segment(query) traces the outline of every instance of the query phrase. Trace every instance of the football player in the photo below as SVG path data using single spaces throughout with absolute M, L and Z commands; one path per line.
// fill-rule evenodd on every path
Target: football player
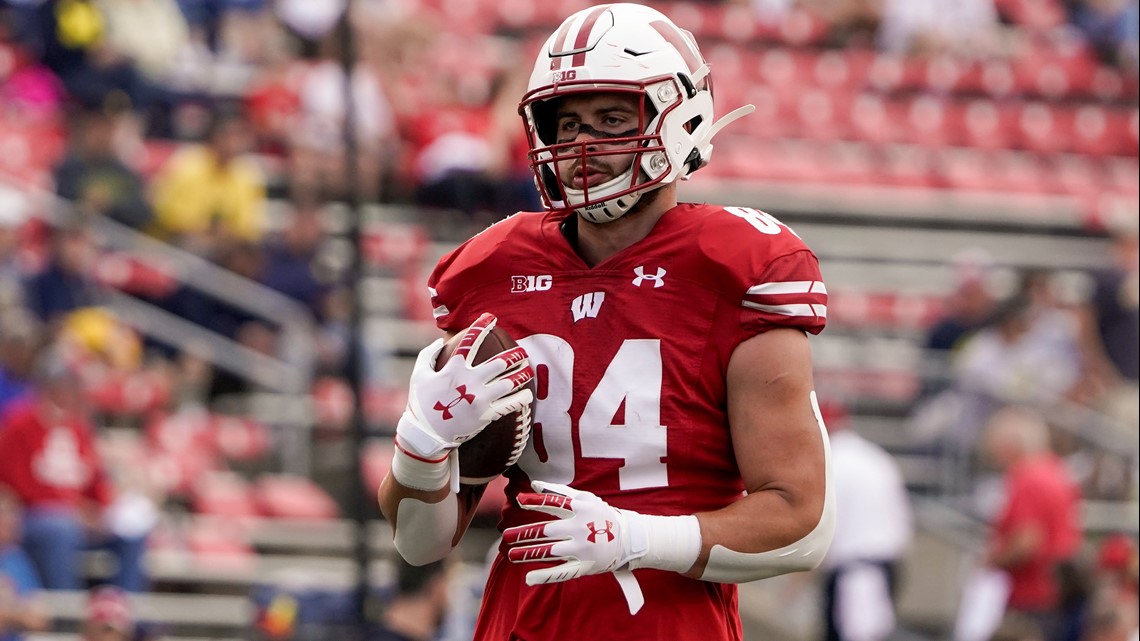
M 631 3 L 589 7 L 569 17 L 542 46 L 519 110 L 529 135 L 529 160 L 547 211 L 516 214 L 486 229 L 443 258 L 428 280 L 438 327 L 476 341 L 496 323 L 517 339 L 528 359 L 504 356 L 479 365 L 431 368 L 442 342 L 426 347 L 412 373 L 408 408 L 398 424 L 394 465 L 380 489 L 381 507 L 393 526 L 396 548 L 409 562 L 424 563 L 446 556 L 463 534 L 480 490 L 458 486 L 455 447 L 493 420 L 530 402 L 529 373 L 537 377 L 532 437 L 517 465 L 508 470 L 508 503 L 501 517 L 502 542 L 490 571 L 475 638 L 481 641 L 742 639 L 736 584 L 817 567 L 832 538 L 835 505 L 827 474 L 828 444 L 814 395 L 809 337 L 825 325 L 827 296 L 815 256 L 793 231 L 767 213 L 750 208 L 678 203 L 677 184 L 710 162 L 713 138 L 724 125 L 752 111 L 750 104 L 716 121 L 709 70 L 692 35 L 655 10 Z M 464 385 L 466 404 L 446 405 Z

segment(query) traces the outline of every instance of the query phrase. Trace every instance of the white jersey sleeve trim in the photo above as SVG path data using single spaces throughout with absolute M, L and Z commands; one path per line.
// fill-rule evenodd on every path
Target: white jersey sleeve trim
M 822 317 L 826 319 L 827 313 L 826 305 L 816 304 L 796 304 L 774 305 L 767 305 L 756 303 L 749 301 L 743 301 L 742 306 L 764 312 L 788 316 Z
M 759 284 L 749 288 L 747 292 L 748 295 L 779 295 L 804 293 L 823 294 L 827 293 L 826 287 L 822 281 L 788 281 L 784 282 L 772 282 Z

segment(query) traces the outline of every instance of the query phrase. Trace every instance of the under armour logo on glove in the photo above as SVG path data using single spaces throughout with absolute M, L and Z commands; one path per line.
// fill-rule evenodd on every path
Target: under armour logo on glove
M 589 531 L 587 539 L 590 543 L 597 543 L 596 537 L 600 534 L 605 535 L 605 542 L 611 542 L 614 540 L 615 536 L 612 530 L 613 526 L 612 522 L 607 520 L 604 527 L 600 528 L 597 527 L 597 522 L 593 521 L 589 522 L 586 526 Z
M 438 400 L 433 407 L 437 411 L 441 411 L 443 420 L 450 420 L 453 416 L 450 410 L 461 402 L 466 401 L 469 405 L 473 403 L 475 399 L 475 395 L 467 393 L 466 385 L 459 385 L 456 389 L 458 396 L 445 405 Z
M 646 552 L 643 548 L 632 550 L 629 527 L 623 511 L 613 508 L 594 494 L 563 485 L 533 481 L 534 493 L 520 493 L 516 499 L 521 507 L 555 517 L 551 520 L 506 529 L 502 535 L 508 547 L 507 558 L 513 562 L 552 562 L 552 565 L 529 571 L 526 577 L 527 585 L 544 584 L 568 580 L 581 576 L 615 571 Z

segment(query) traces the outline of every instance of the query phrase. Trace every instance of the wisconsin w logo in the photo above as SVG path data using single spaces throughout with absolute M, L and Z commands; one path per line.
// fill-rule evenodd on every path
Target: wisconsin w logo
M 571 306 L 574 322 L 578 322 L 584 318 L 596 318 L 599 312 L 605 297 L 605 292 L 593 292 L 579 296 L 574 299 Z

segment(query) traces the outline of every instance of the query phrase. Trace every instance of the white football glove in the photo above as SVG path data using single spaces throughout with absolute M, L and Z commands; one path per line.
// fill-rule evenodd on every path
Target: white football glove
M 485 313 L 461 334 L 458 348 L 438 372 L 433 367 L 445 340 L 440 339 L 423 349 L 417 358 L 410 380 L 408 404 L 397 426 L 397 444 L 404 452 L 425 462 L 441 462 L 454 449 L 477 434 L 491 422 L 532 403 L 532 392 L 524 386 L 535 376 L 525 351 L 519 346 L 500 353 L 478 365 L 471 364 L 483 341 L 498 321 L 494 315 Z
M 696 561 L 702 543 L 696 516 L 652 516 L 613 507 L 594 494 L 562 485 L 535 481 L 531 484 L 538 493 L 523 493 L 516 497 L 521 507 L 556 516 L 556 520 L 509 528 L 504 531 L 503 538 L 508 547 L 507 556 L 511 562 L 555 562 L 555 565 L 529 571 L 526 576 L 527 585 L 535 585 L 564 581 L 587 575 L 647 567 L 684 572 Z

